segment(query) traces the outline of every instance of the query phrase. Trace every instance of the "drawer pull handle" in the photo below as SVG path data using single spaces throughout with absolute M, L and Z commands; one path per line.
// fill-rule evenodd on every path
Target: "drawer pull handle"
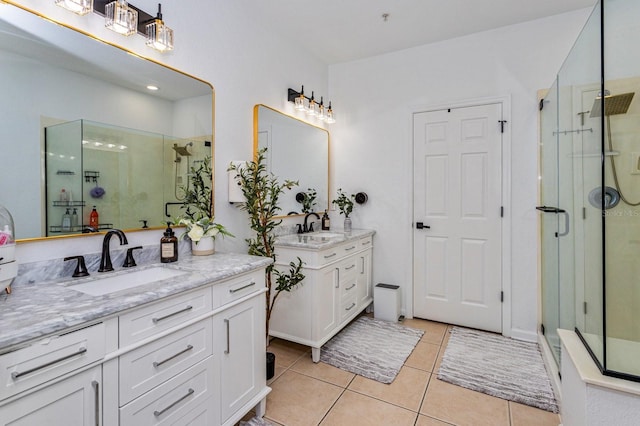
M 78 351 L 51 361 L 47 363 L 30 369 L 22 372 L 18 372 L 16 371 L 11 373 L 12 380 L 15 380 L 25 375 L 27 375 L 42 369 L 58 363 L 76 356 L 81 355 L 87 352 L 87 348 L 83 347 L 77 350 Z
M 94 411 L 95 426 L 100 426 L 100 399 L 99 386 L 99 382 L 98 382 L 94 380 L 91 384 L 94 390 L 94 405 L 95 403 Z
M 340 272 L 339 268 L 335 268 L 335 271 L 337 275 L 336 277 L 336 281 L 335 288 L 339 288 L 340 276 Z
M 355 286 L 356 288 L 356 283 L 353 283 L 351 286 L 346 288 L 345 290 L 348 290 L 346 291 L 353 289 Z
M 159 411 L 154 411 L 154 413 L 153 413 L 155 417 L 159 417 L 160 416 L 170 409 L 190 396 L 195 392 L 192 388 L 189 388 L 187 394 L 183 396 L 163 409 Z
M 256 283 L 255 281 L 251 281 L 250 283 L 241 287 L 233 289 L 230 289 L 229 292 L 232 293 L 232 294 L 250 287 L 255 285 Z
M 348 311 L 355 307 L 356 305 L 357 304 L 352 302 L 352 304 L 347 308 L 344 309 L 347 311 Z
M 224 352 L 224 354 L 229 354 L 230 352 L 230 323 L 229 319 L 224 319 L 225 324 L 226 328 L 226 348 Z
M 188 311 L 194 308 L 190 305 L 187 305 L 184 309 L 177 311 L 159 318 L 152 318 L 153 323 L 155 324 L 163 320 L 167 319 L 171 317 Z
M 368 241 L 362 242 L 363 247 L 365 245 L 367 245 L 371 243 L 371 240 L 366 240 Z
M 159 362 L 153 362 L 153 366 L 156 368 L 173 359 L 193 349 L 193 345 L 188 345 L 186 348 L 179 352 Z
M 353 247 L 345 248 L 345 251 L 349 251 L 354 249 L 357 247 L 355 246 L 351 246 Z
M 345 267 L 345 270 L 350 270 L 352 269 L 357 265 L 353 264 L 351 266 L 347 267 Z
M 324 258 L 327 259 L 335 256 L 338 254 L 335 252 L 329 255 L 325 255 Z

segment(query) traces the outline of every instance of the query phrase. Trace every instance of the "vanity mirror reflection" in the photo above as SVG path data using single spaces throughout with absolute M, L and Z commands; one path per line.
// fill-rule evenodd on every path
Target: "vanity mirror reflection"
M 167 218 L 165 212 L 172 216 L 180 213 L 181 186 L 188 184 L 188 168 L 213 155 L 213 87 L 208 83 L 93 38 L 73 29 L 52 22 L 11 3 L 0 6 L 0 119 L 0 150 L 3 163 L 0 185 L 0 203 L 11 212 L 15 220 L 16 238 L 20 240 L 81 233 L 88 221 L 93 205 L 102 205 L 100 219 L 106 226 L 125 229 L 158 228 Z M 76 207 L 78 225 L 69 229 L 64 219 L 65 209 L 60 203 L 71 202 L 69 213 Z M 98 186 L 105 190 L 103 195 L 94 190 Z M 61 196 L 63 188 L 72 195 Z M 147 89 L 152 84 L 157 90 Z
M 329 207 L 329 134 L 327 130 L 302 121 L 264 105 L 256 105 L 254 109 L 254 149 L 257 153 L 258 149 L 267 148 L 267 169 L 282 181 L 286 179 L 299 181 L 299 185 L 290 191 L 285 192 L 280 200 L 283 215 L 292 214 L 303 214 L 300 192 L 308 193 L 313 189 L 316 193 L 315 202 L 311 210 L 315 212 L 322 212 Z

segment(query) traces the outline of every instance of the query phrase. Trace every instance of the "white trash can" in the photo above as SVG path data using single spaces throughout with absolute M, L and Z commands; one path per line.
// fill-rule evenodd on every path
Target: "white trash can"
M 401 294 L 400 287 L 396 285 L 380 283 L 374 287 L 374 318 L 394 322 L 398 322 L 401 316 Z

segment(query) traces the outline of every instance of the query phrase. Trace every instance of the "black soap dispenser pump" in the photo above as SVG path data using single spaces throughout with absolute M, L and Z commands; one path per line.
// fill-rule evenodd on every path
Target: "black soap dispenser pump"
M 178 245 L 177 238 L 171 228 L 170 224 L 167 224 L 167 229 L 166 229 L 160 242 L 160 246 L 161 262 L 166 263 L 176 262 L 178 259 Z

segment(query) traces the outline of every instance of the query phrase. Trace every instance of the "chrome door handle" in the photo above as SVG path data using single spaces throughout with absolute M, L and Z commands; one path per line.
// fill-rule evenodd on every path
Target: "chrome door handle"
M 565 224 L 564 231 L 562 232 L 556 232 L 556 237 L 562 237 L 568 235 L 570 230 L 570 218 L 569 213 L 563 210 L 559 212 L 559 214 L 563 214 L 565 218 Z

